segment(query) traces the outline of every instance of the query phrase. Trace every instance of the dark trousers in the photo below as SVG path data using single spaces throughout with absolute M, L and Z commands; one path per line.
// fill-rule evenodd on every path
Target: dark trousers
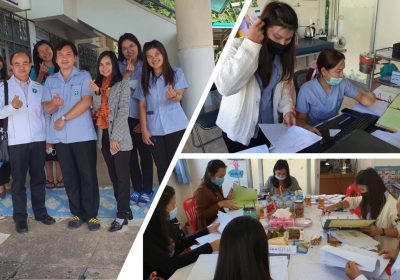
M 233 141 L 229 138 L 225 132 L 222 132 L 223 140 L 224 140 L 226 145 L 229 152 L 230 153 L 234 153 L 250 148 L 257 146 L 266 144 L 269 148 L 270 144 L 270 143 L 260 129 L 257 138 L 252 138 L 248 146 L 242 144 L 239 142 Z
M 11 192 L 13 205 L 13 218 L 15 222 L 25 221 L 27 218 L 27 198 L 25 185 L 27 173 L 29 171 L 30 178 L 31 196 L 32 207 L 35 217 L 40 217 L 48 212 L 45 207 L 45 174 L 44 170 L 45 160 L 45 141 L 9 146 L 11 173 L 13 179 Z
M 132 184 L 134 191 L 140 193 L 144 192 L 148 194 L 152 192 L 153 176 L 153 159 L 151 153 L 150 147 L 142 142 L 142 133 L 137 133 L 133 131 L 134 127 L 141 121 L 138 119 L 132 118 L 128 118 L 129 127 L 133 145 L 133 148 L 130 153 L 130 173 Z M 140 165 L 139 163 L 138 152 L 140 157 Z
M 161 184 L 163 178 L 171 162 L 179 144 L 185 131 L 186 130 L 182 130 L 163 136 L 153 136 L 152 139 L 154 146 L 150 146 L 155 163 L 157 168 L 157 172 L 159 184 Z
M 5 162 L 0 168 L 0 185 L 3 185 L 10 182 L 10 178 L 11 170 L 10 162 Z
M 130 197 L 130 168 L 129 164 L 130 158 L 130 151 L 120 151 L 116 154 L 112 155 L 110 151 L 110 142 L 109 137 L 108 130 L 103 130 L 102 137 L 102 146 L 101 150 L 108 169 L 109 175 L 113 185 L 114 193 L 115 198 L 117 202 L 117 218 L 123 219 L 127 219 L 131 210 L 129 205 Z
M 96 141 L 91 141 L 77 142 L 68 144 L 60 143 L 56 144 L 57 153 L 64 180 L 66 192 L 68 196 L 70 209 L 71 213 L 81 218 L 86 221 L 97 217 L 99 206 L 99 189 L 96 170 L 96 162 L 97 158 L 96 147 Z

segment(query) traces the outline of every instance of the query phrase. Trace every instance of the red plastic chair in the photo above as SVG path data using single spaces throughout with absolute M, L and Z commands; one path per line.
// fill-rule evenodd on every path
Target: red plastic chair
M 185 199 L 184 199 L 182 203 L 183 208 L 185 212 L 186 218 L 192 231 L 192 233 L 195 233 L 197 230 L 197 217 L 195 209 L 195 201 L 194 197 L 189 197 Z
M 348 197 L 360 196 L 361 195 L 361 191 L 360 190 L 354 182 L 347 187 L 345 196 Z M 351 211 L 351 213 L 355 214 L 360 217 L 361 217 L 361 210 L 359 207 Z

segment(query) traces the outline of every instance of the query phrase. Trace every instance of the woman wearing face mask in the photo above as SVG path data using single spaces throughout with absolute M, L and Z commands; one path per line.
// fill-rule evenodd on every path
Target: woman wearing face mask
M 191 251 L 187 251 L 190 246 L 197 244 L 195 239 L 210 233 L 216 232 L 218 228 L 218 224 L 214 224 L 190 236 L 184 237 L 179 237 L 175 227 L 168 221 L 176 218 L 177 212 L 175 190 L 171 187 L 167 185 L 164 190 L 143 236 L 143 265 L 144 279 L 147 279 L 155 270 L 158 276 L 167 279 L 178 269 L 195 262 L 200 254 L 209 254 L 219 250 L 219 240 L 207 243 Z
M 218 211 L 224 211 L 224 207 L 233 210 L 238 209 L 238 208 L 233 200 L 233 196 L 231 192 L 226 199 L 224 196 L 222 186 L 227 167 L 223 161 L 219 160 L 213 160 L 208 163 L 203 179 L 194 194 L 196 204 L 197 224 L 199 229 L 203 228 L 212 223 L 217 217 Z
M 260 191 L 267 193 L 271 195 L 275 195 L 285 193 L 294 193 L 294 192 L 302 189 L 299 186 L 298 182 L 295 177 L 290 175 L 288 161 L 279 159 L 275 164 L 273 170 L 274 175 L 269 177 L 265 185 L 265 188 Z
M 353 86 L 349 80 L 344 79 L 345 57 L 342 53 L 334 49 L 326 49 L 319 54 L 316 64 L 317 68 L 311 76 L 315 77 L 301 86 L 296 104 L 297 116 L 299 123 L 302 123 L 304 127 L 320 135 L 318 130 L 312 126 L 314 126 L 331 118 L 337 115 L 342 104 L 344 96 L 352 98 L 366 106 L 371 106 L 375 101 L 375 95 L 371 92 L 360 92 L 357 88 Z
M 244 39 L 235 39 L 229 50 L 215 81 L 218 91 L 223 95 L 218 117 L 216 123 L 223 131 L 223 137 L 229 152 L 232 153 L 252 147 L 269 143 L 259 128 L 258 124 L 263 123 L 269 124 L 283 122 L 289 125 L 293 125 L 297 122 L 293 111 L 292 84 L 295 62 L 295 39 L 298 21 L 295 11 L 287 4 L 273 1 L 267 5 L 260 16 L 249 29 Z
M 361 191 L 362 195 L 357 197 L 346 197 L 343 201 L 324 208 L 322 213 L 329 213 L 337 208 L 346 208 L 353 209 L 360 207 L 363 219 L 372 219 L 376 220 L 375 225 L 360 229 L 364 232 L 370 235 L 379 241 L 382 249 L 385 250 L 395 250 L 399 247 L 399 243 L 397 239 L 399 235 L 400 227 L 396 222 L 397 217 L 396 200 L 386 189 L 384 184 L 381 178 L 373 168 L 369 168 L 359 172 L 355 178 L 355 182 Z

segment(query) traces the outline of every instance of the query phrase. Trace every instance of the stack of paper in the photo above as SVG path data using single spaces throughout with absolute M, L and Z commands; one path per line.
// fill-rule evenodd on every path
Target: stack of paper
M 218 254 L 209 254 L 207 255 L 200 255 L 198 259 L 192 269 L 187 279 L 190 280 L 213 280 L 218 260 Z M 288 260 L 286 256 L 269 256 L 269 264 L 270 272 L 272 279 L 277 280 L 285 280 L 289 279 L 288 274 Z
M 370 272 L 370 276 L 376 277 L 380 276 L 390 261 L 385 259 L 374 252 L 348 245 L 344 245 L 340 247 L 334 247 L 329 245 L 325 245 L 320 250 L 324 252 L 321 259 L 321 263 L 331 266 L 345 268 L 347 261 L 352 261 L 356 262 L 361 270 L 366 272 Z
M 253 207 L 258 204 L 258 197 L 257 192 L 255 189 L 238 186 L 234 186 L 233 189 L 233 198 L 237 205 L 237 206 L 242 207 Z
M 371 237 L 367 235 L 362 232 L 355 230 L 342 230 L 338 231 L 331 231 L 330 234 L 344 244 L 352 245 L 353 246 L 364 249 L 376 248 L 379 244 L 379 242 Z
M 275 148 L 274 152 L 287 153 L 295 153 L 310 146 L 323 138 L 307 130 L 297 126 L 292 126 L 290 127 L 284 124 L 259 124 L 262 131 L 274 147 Z

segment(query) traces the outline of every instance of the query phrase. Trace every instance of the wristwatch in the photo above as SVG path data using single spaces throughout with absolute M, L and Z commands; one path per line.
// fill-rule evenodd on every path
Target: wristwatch
M 61 120 L 66 121 L 67 121 L 67 119 L 64 114 L 61 118 Z
M 381 228 L 382 231 L 380 235 L 383 236 L 385 236 L 385 229 L 383 228 Z

